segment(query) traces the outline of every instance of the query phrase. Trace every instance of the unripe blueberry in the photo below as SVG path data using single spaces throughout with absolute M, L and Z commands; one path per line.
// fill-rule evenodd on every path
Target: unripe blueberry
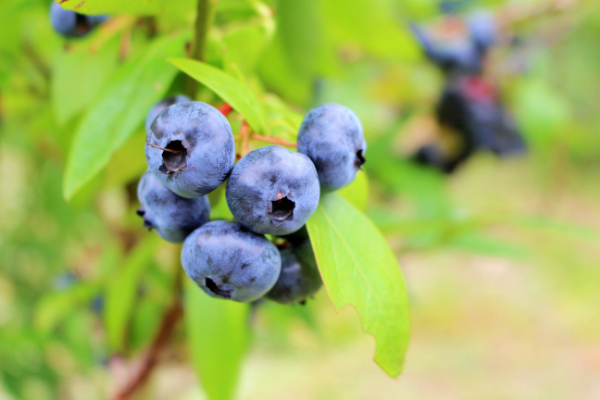
M 309 297 L 315 294 L 322 285 L 322 281 L 311 244 L 309 240 L 305 240 L 299 243 L 290 243 L 288 247 L 280 250 L 282 265 L 281 272 L 275 285 L 266 295 L 268 299 L 284 304 L 290 304 L 298 302 L 303 303 Z
M 63 9 L 58 3 L 52 2 L 50 10 L 50 17 L 52 26 L 56 32 L 63 36 L 73 38 L 82 37 L 88 34 L 93 28 L 106 20 L 108 16 L 101 15 L 97 16 L 85 15 L 77 13 L 75 11 Z
M 144 226 L 154 230 L 164 239 L 170 242 L 177 243 L 183 242 L 192 231 L 208 222 L 210 214 L 210 205 L 206 196 L 193 199 L 183 198 L 170 191 L 148 170 L 142 177 L 138 186 L 138 198 L 142 206 L 137 212 L 144 220 Z
M 152 123 L 161 112 L 165 109 L 174 104 L 189 102 L 193 101 L 186 96 L 182 95 L 177 95 L 175 96 L 171 96 L 164 99 L 158 103 L 153 106 L 147 115 L 145 122 L 145 128 L 146 132 L 148 132 Z
M 185 240 L 182 250 L 181 259 L 183 267 L 188 277 L 210 296 L 244 302 L 250 302 L 260 298 L 273 287 L 279 275 L 281 268 L 281 258 L 277 249 L 266 237 L 254 233 L 246 229 L 237 222 L 213 221 L 196 230 Z
M 314 165 L 305 155 L 288 150 L 280 146 L 271 145 L 253 150 L 240 160 L 235 166 L 228 181 L 226 189 L 226 197 L 227 203 L 234 217 L 247 228 L 257 233 L 277 235 L 285 235 L 296 231 L 301 228 L 315 211 L 318 205 L 320 193 L 318 178 Z
M 303 120 L 298 136 L 298 152 L 306 155 L 314 162 L 318 175 L 322 191 L 333 191 L 341 188 L 349 184 L 355 179 L 357 172 L 365 162 L 366 142 L 364 138 L 363 129 L 359 119 L 350 109 L 336 104 L 326 104 L 310 110 Z
M 229 122 L 218 110 L 207 104 L 199 102 L 186 102 L 172 105 L 161 112 L 151 125 L 147 135 L 146 158 L 149 169 L 165 186 L 180 196 L 188 198 L 196 198 L 208 194 L 224 182 L 233 167 L 235 159 L 235 148 L 233 136 Z

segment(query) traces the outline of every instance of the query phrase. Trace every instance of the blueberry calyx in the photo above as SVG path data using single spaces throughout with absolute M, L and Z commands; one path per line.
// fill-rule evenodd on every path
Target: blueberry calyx
M 271 202 L 271 207 L 270 216 L 272 221 L 275 226 L 279 226 L 287 220 L 293 221 L 293 211 L 295 207 L 295 203 L 286 196 L 285 197 L 280 193 L 278 193 L 278 199 Z
M 136 211 L 136 213 L 137 215 L 143 218 L 143 227 L 147 227 L 150 232 L 155 226 L 146 215 L 146 211 L 142 208 L 141 208 Z
M 356 158 L 354 162 L 355 168 L 362 171 L 362 164 L 363 166 L 366 162 L 366 159 L 363 154 L 363 150 L 361 149 L 356 152 Z
M 163 156 L 163 164 L 159 167 L 159 171 L 167 174 L 186 169 L 187 165 L 187 149 L 183 146 L 182 141 L 176 140 L 174 141 L 170 141 L 167 146 L 163 151 L 162 158 Z
M 165 174 L 168 174 L 192 168 L 194 166 L 187 167 L 187 163 L 186 159 L 188 154 L 187 150 L 180 140 L 175 140 L 168 143 L 166 148 L 161 147 L 151 143 L 147 142 L 148 145 L 163 150 L 162 156 L 163 162 L 159 169 L 159 171 Z
M 231 299 L 232 295 L 232 290 L 223 288 L 220 288 L 211 278 L 207 277 L 205 279 L 205 284 L 208 289 L 216 295 L 223 298 L 227 299 Z M 222 285 L 225 286 L 229 286 L 227 285 Z

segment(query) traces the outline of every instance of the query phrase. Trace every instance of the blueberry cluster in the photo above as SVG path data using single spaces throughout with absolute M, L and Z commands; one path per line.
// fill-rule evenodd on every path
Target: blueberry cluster
M 145 152 L 148 168 L 138 185 L 138 195 L 141 206 L 137 214 L 144 219 L 144 226 L 155 230 L 166 241 L 183 243 L 181 261 L 187 276 L 210 296 L 244 302 L 250 302 L 264 297 L 283 304 L 303 302 L 320 288 L 322 283 L 311 244 L 304 225 L 316 210 L 322 192 L 334 191 L 351 183 L 365 161 L 366 144 L 360 121 L 351 110 L 336 104 L 326 104 L 312 110 L 305 116 L 298 135 L 297 153 L 275 144 L 249 151 L 236 165 L 235 142 L 229 122 L 217 109 L 205 103 L 195 102 L 184 96 L 175 96 L 163 100 L 151 109 L 145 123 L 147 134 Z M 225 199 L 236 221 L 209 221 L 210 207 L 207 195 L 226 181 Z M 272 241 L 264 235 L 271 235 Z
M 65 37 L 72 38 L 77 38 L 85 36 L 91 32 L 95 27 L 103 22 L 108 18 L 104 15 L 93 16 L 80 14 L 74 11 L 63 9 L 58 3 L 52 2 L 50 10 L 50 18 L 52 26 L 57 33 Z
M 420 148 L 413 157 L 415 161 L 438 169 L 446 173 L 451 173 L 478 151 L 487 151 L 502 157 L 520 154 L 525 151 L 526 145 L 510 113 L 503 104 L 497 83 L 489 81 L 483 73 L 486 58 L 489 51 L 497 40 L 496 22 L 491 14 L 477 12 L 466 21 L 467 36 L 458 42 L 446 43 L 434 40 L 428 32 L 415 25 L 411 27 L 427 58 L 445 73 L 446 81 L 436 109 L 437 119 L 441 126 L 450 128 L 460 145 L 453 151 L 448 151 L 436 143 L 427 144 Z

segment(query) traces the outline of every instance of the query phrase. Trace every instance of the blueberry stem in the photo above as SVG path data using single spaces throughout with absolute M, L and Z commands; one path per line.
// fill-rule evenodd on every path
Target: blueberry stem
M 249 139 L 250 131 L 249 126 L 246 121 L 244 121 L 241 126 L 239 134 L 240 134 L 241 140 L 242 152 L 242 156 L 245 156 L 249 151 Z
M 161 147 L 157 145 L 153 144 L 149 142 L 147 142 L 147 144 L 155 148 L 165 151 L 170 152 L 176 154 L 181 154 L 181 151 L 178 151 L 166 148 Z
M 290 142 L 285 141 L 280 139 L 262 136 L 263 135 L 253 134 L 253 139 L 266 142 L 277 144 L 284 146 L 291 147 L 297 147 L 296 143 Z

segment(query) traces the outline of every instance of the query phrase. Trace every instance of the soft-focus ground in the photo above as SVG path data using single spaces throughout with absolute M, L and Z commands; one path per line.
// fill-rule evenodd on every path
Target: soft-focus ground
M 410 293 L 412 312 L 412 337 L 404 372 L 398 380 L 389 379 L 371 360 L 374 350 L 372 338 L 362 334 L 353 310 L 348 308 L 335 315 L 323 291 L 311 306 L 319 309 L 316 332 L 297 319 L 288 339 L 264 321 L 270 314 L 259 313 L 253 347 L 245 365 L 239 398 L 243 400 L 420 399 L 537 400 L 600 399 L 600 321 L 597 317 L 600 300 L 600 243 L 595 233 L 600 232 L 600 179 L 595 179 L 594 172 L 569 178 L 536 175 L 530 161 L 519 160 L 500 163 L 490 158 L 479 157 L 453 179 L 449 186 L 453 198 L 466 212 L 490 214 L 502 212 L 509 215 L 524 213 L 579 225 L 581 230 L 562 226 L 539 226 L 533 223 L 499 224 L 490 233 L 526 250 L 524 254 L 510 258 L 479 255 L 451 249 L 432 252 L 414 252 L 400 256 Z M 165 367 L 159 381 L 150 389 L 156 399 L 176 393 L 181 400 L 202 398 L 191 371 L 177 367 Z

